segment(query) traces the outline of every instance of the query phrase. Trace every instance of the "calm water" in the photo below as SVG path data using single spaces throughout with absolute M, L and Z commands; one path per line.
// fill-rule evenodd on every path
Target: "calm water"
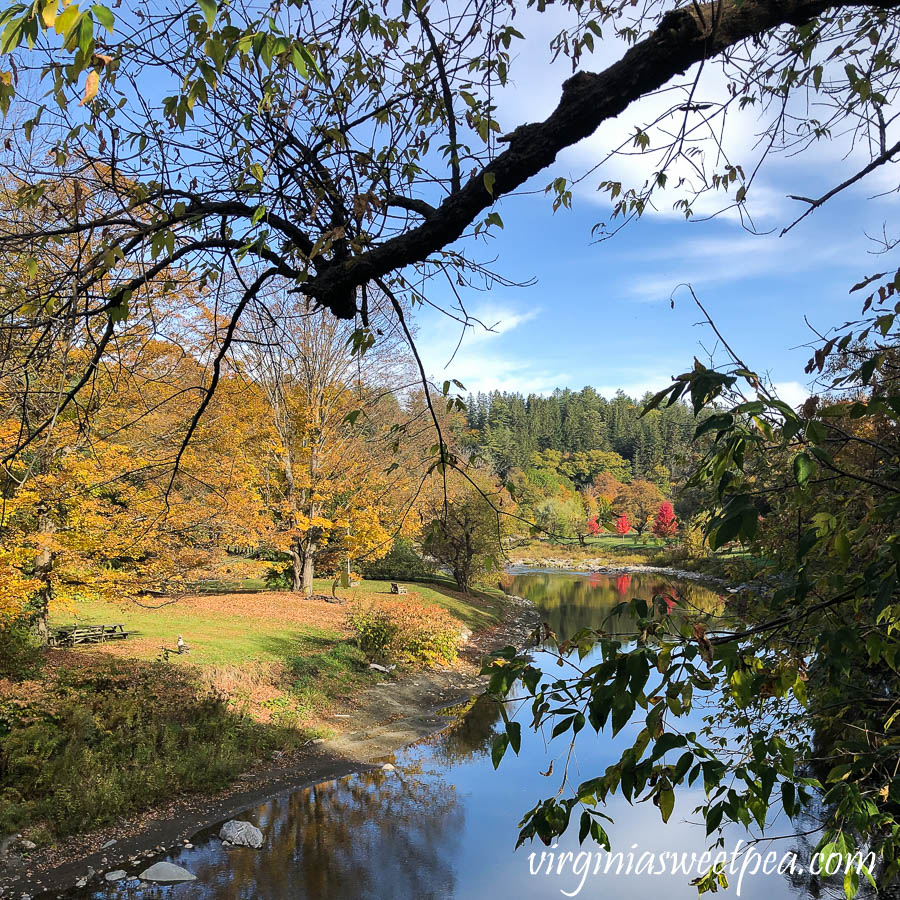
M 164 857 L 194 872 L 198 881 L 169 887 L 121 884 L 78 895 L 95 898 L 113 897 L 244 900 L 325 900 L 458 898 L 468 900 L 559 898 L 575 892 L 581 879 L 568 864 L 562 874 L 546 875 L 546 861 L 539 874 L 531 874 L 529 856 L 533 851 L 535 869 L 546 849 L 540 843 L 514 851 L 519 818 L 536 802 L 556 792 L 566 746 L 527 732 L 518 758 L 509 751 L 497 773 L 490 763 L 490 744 L 499 719 L 493 702 L 479 702 L 458 728 L 401 751 L 389 759 L 398 767 L 394 773 L 364 772 L 277 797 L 239 817 L 253 821 L 265 831 L 266 844 L 263 850 L 223 849 L 213 832 L 195 837 L 195 848 Z M 628 597 L 650 597 L 661 589 L 680 591 L 685 601 L 711 611 L 721 603 L 716 594 L 695 585 L 649 576 L 586 576 L 539 572 L 516 575 L 511 592 L 532 598 L 556 632 L 563 636 L 585 626 L 601 626 L 614 606 Z M 608 827 L 614 849 L 625 853 L 701 851 L 706 847 L 705 829 L 691 822 L 693 809 L 701 800 L 700 791 L 679 793 L 670 824 L 662 825 L 657 809 L 648 803 L 631 806 L 616 796 L 605 810 L 616 822 Z M 695 898 L 698 894 L 686 875 L 605 874 L 588 875 L 578 897 L 653 898 Z M 619 744 L 586 729 L 580 736 L 570 779 L 576 783 L 617 761 Z M 757 875 L 744 878 L 740 897 L 755 900 L 807 896 L 805 885 L 792 885 L 783 874 Z M 595 850 L 594 845 L 577 846 L 577 819 L 555 852 Z M 554 759 L 558 775 L 542 776 Z M 743 833 L 735 831 L 725 843 L 730 848 Z M 627 620 L 619 620 L 616 631 L 628 629 Z M 734 882 L 726 897 L 736 895 Z

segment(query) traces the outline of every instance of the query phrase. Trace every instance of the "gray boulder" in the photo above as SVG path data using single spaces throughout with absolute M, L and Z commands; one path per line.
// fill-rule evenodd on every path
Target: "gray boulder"
M 237 820 L 232 820 L 225 823 L 221 828 L 219 834 L 220 839 L 235 845 L 258 849 L 263 846 L 264 836 L 260 829 L 248 822 Z
M 165 861 L 161 861 L 152 865 L 137 876 L 143 881 L 162 883 L 169 883 L 191 881 L 196 880 L 196 876 L 181 867 Z
M 114 882 L 119 881 L 127 877 L 127 872 L 123 870 L 112 870 L 114 871 L 107 872 L 104 879 L 108 882 Z

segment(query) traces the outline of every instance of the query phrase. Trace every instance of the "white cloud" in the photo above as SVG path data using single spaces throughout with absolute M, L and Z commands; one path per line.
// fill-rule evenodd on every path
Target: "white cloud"
M 790 406 L 795 409 L 804 403 L 806 399 L 810 396 L 810 392 L 802 383 L 795 381 L 774 382 L 772 386 L 777 397 L 786 403 Z
M 568 373 L 535 366 L 534 356 L 526 356 L 515 349 L 515 342 L 506 338 L 511 332 L 540 315 L 540 308 L 521 310 L 497 300 L 468 307 L 469 316 L 481 322 L 466 328 L 445 316 L 431 323 L 418 342 L 418 348 L 429 374 L 439 381 L 451 377 L 461 381 L 467 390 L 473 392 L 499 390 L 533 393 L 545 393 L 566 382 L 569 377 Z
M 477 355 L 460 352 L 447 372 L 463 383 L 467 391 L 474 393 L 498 390 L 511 392 L 543 394 L 567 383 L 570 378 L 568 373 L 561 371 L 554 372 L 543 368 L 535 368 L 530 361 L 511 355 L 488 353 L 483 350 Z
M 540 311 L 539 307 L 520 312 L 496 303 L 486 303 L 469 310 L 469 316 L 478 320 L 468 328 L 463 342 L 467 345 L 494 340 L 536 317 Z
M 695 288 L 714 286 L 788 272 L 795 274 L 806 271 L 849 267 L 853 269 L 862 249 L 853 253 L 853 245 L 860 242 L 857 235 L 843 235 L 811 243 L 807 235 L 795 231 L 781 239 L 777 234 L 758 236 L 735 230 L 730 235 L 716 238 L 693 237 L 641 250 L 640 261 L 649 274 L 629 279 L 628 290 L 634 299 L 651 302 L 667 300 L 679 284 L 690 284 Z

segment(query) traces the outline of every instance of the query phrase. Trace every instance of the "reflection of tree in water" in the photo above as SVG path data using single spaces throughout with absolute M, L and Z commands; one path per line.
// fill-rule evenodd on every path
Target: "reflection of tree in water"
M 493 739 L 498 730 L 495 726 L 500 719 L 499 703 L 493 698 L 486 695 L 480 695 L 463 717 L 451 727 L 427 742 L 433 745 L 432 758 L 435 762 L 449 766 L 467 761 L 477 756 L 489 754 Z
M 455 876 L 450 861 L 454 858 L 453 845 L 463 830 L 464 814 L 456 799 L 453 786 L 438 778 L 422 776 L 413 765 L 389 774 L 376 769 L 275 798 L 256 811 L 267 833 L 267 845 L 263 851 L 220 851 L 192 869 L 204 883 L 205 891 L 197 896 L 227 900 L 351 898 L 446 898 L 454 893 Z
M 584 576 L 542 573 L 515 576 L 510 590 L 527 598 L 537 606 L 556 634 L 561 637 L 570 636 L 582 628 L 601 629 L 625 635 L 633 634 L 636 627 L 635 618 L 628 612 L 610 617 L 611 612 L 618 604 L 631 599 L 644 599 L 649 603 L 655 595 L 670 595 L 678 600 L 673 610 L 676 614 L 679 606 L 687 605 L 691 609 L 710 613 L 718 611 L 722 605 L 721 598 L 714 592 L 695 583 L 664 580 L 657 575 L 598 575 Z

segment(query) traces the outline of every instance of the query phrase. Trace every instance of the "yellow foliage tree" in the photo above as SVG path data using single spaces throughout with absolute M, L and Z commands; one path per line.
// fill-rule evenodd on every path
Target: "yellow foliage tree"
M 252 339 L 248 341 L 248 366 L 265 395 L 275 436 L 266 493 L 272 517 L 272 543 L 291 558 L 292 590 L 311 595 L 317 563 L 341 556 L 347 559 L 375 559 L 387 553 L 404 518 L 404 505 L 412 502 L 414 481 L 411 465 L 404 464 L 399 425 L 401 412 L 392 390 L 408 362 L 400 341 L 380 340 L 377 350 L 364 354 L 354 347 L 355 324 L 342 322 L 286 297 L 268 301 L 265 316 L 253 321 Z

